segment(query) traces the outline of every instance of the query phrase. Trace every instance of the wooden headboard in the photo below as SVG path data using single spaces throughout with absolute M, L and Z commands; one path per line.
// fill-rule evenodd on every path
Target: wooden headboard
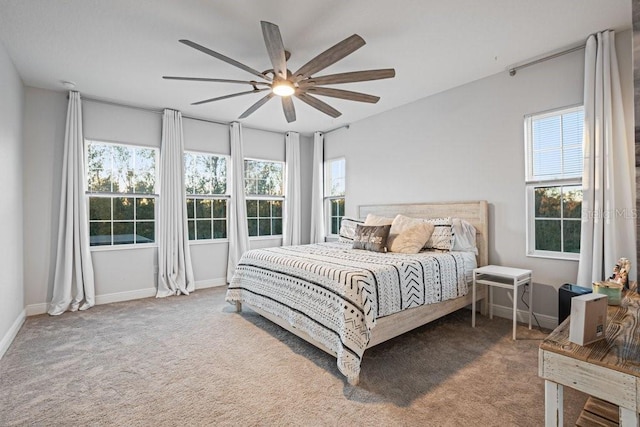
M 403 204 L 363 205 L 359 206 L 358 213 L 359 218 L 364 219 L 369 213 L 393 218 L 398 214 L 418 218 L 457 217 L 465 220 L 472 224 L 476 229 L 476 242 L 479 254 L 477 258 L 478 266 L 488 265 L 488 205 L 486 201 L 464 201 L 462 202 L 450 202 Z

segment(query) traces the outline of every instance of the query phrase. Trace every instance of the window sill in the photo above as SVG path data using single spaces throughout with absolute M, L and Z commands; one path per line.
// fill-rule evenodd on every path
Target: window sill
M 565 261 L 579 261 L 579 254 L 567 253 L 539 252 L 534 252 L 530 253 L 527 253 L 527 257 L 537 258 L 550 259 Z
M 141 249 L 156 248 L 158 247 L 157 243 L 149 243 L 145 244 L 131 244 L 113 245 L 95 246 L 91 246 L 90 249 L 91 252 L 101 252 L 123 250 L 130 250 Z
M 274 235 L 270 236 L 250 236 L 249 239 L 251 241 L 270 240 L 283 239 L 283 236 L 281 235 Z
M 199 240 L 189 240 L 188 244 L 191 246 L 192 245 L 197 245 L 218 244 L 228 244 L 230 241 L 226 238 L 223 239 L 221 238 L 219 239 L 211 239 L 203 240 L 205 239 Z

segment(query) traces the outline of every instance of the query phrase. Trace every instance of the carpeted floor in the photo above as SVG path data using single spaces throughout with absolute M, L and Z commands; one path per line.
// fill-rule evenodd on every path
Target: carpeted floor
M 359 386 L 351 387 L 336 368 L 335 359 L 250 311 L 237 314 L 224 300 L 224 287 L 197 291 L 189 296 L 140 300 L 97 306 L 85 312 L 67 313 L 57 317 L 37 316 L 28 318 L 9 350 L 0 361 L 0 426 L 104 426 L 308 425 L 313 426 L 359 425 L 366 426 L 543 426 L 544 407 L 543 381 L 537 377 L 537 347 L 546 334 L 519 326 L 517 342 L 511 341 L 511 323 L 508 319 L 479 317 L 475 330 L 470 327 L 470 310 L 462 310 L 366 351 Z M 587 396 L 565 387 L 565 424 L 574 425 Z

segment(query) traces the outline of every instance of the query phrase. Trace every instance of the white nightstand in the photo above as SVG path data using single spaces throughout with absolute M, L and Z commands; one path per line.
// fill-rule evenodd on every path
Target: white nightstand
M 529 329 L 531 329 L 532 307 L 532 296 L 533 292 L 531 279 L 532 271 L 522 269 L 492 265 L 486 266 L 474 269 L 472 290 L 473 294 L 472 303 L 472 327 L 475 327 L 476 303 L 476 288 L 477 284 L 483 284 L 489 286 L 489 311 L 490 319 L 492 319 L 493 294 L 492 290 L 493 286 L 513 290 L 513 339 L 516 340 L 518 286 L 529 284 Z

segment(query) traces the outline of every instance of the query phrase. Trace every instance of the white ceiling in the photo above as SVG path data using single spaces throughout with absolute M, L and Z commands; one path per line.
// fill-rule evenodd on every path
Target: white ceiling
M 281 131 L 290 130 L 302 132 L 326 131 L 382 112 L 450 88 L 506 70 L 511 66 L 537 56 L 584 41 L 588 34 L 605 29 L 625 30 L 631 28 L 631 0 L 275 0 L 0 0 L 0 38 L 26 85 L 64 92 L 63 80 L 73 81 L 83 96 L 154 108 L 173 108 L 191 116 L 227 122 L 233 121 L 264 94 L 252 94 L 193 107 L 191 102 L 246 90 L 243 85 L 162 80 L 162 75 L 173 75 L 251 80 L 252 75 L 180 43 L 178 39 L 189 39 L 259 70 L 271 68 L 262 37 L 260 20 L 271 21 L 280 27 L 285 46 L 292 54 L 289 69 L 296 69 L 321 52 L 354 33 L 363 37 L 367 44 L 346 58 L 322 71 L 320 75 L 365 69 L 396 68 L 395 79 L 339 85 L 335 87 L 378 95 L 382 99 L 375 105 L 329 98 L 321 98 L 343 113 L 336 120 L 294 99 L 298 121 L 287 124 L 280 104 L 275 98 L 242 122 L 249 127 Z

